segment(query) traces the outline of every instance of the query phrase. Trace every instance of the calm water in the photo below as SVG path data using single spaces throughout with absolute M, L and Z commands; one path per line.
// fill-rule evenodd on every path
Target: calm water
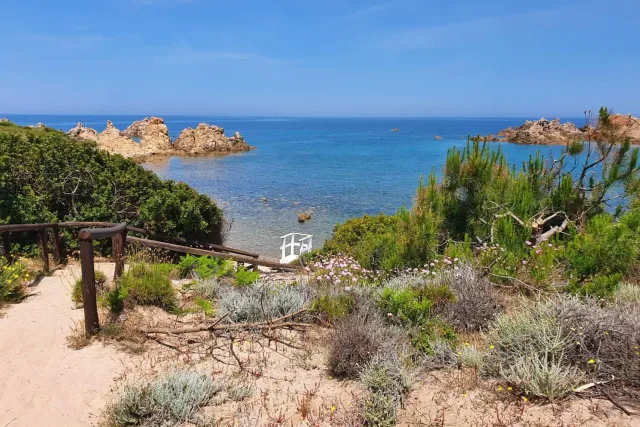
M 279 254 L 280 236 L 292 232 L 314 234 L 314 247 L 319 247 L 336 224 L 352 217 L 381 212 L 392 213 L 404 204 L 409 206 L 421 175 L 426 175 L 434 167 L 441 170 L 448 148 L 465 146 L 467 135 L 496 133 L 506 127 L 519 125 L 527 118 L 457 119 L 443 118 L 415 119 L 334 119 L 195 117 L 175 117 L 164 117 L 173 139 L 183 128 L 205 122 L 222 126 L 229 136 L 239 130 L 250 144 L 258 148 L 250 152 L 222 157 L 176 157 L 144 164 L 162 177 L 186 182 L 198 190 L 211 196 L 223 207 L 226 217 L 234 222 L 227 244 L 274 256 Z M 2 115 L 20 124 L 27 125 L 41 122 L 51 127 L 67 130 L 75 125 L 77 121 L 101 131 L 109 118 L 122 130 L 139 116 L 84 116 Z M 546 155 L 551 147 L 544 147 L 503 144 L 509 160 L 519 164 L 539 149 Z M 297 214 L 304 211 L 313 211 L 313 220 L 303 224 L 297 223 Z M 582 119 L 568 119 L 581 126 Z M 443 136 L 443 140 L 434 140 L 435 135 Z

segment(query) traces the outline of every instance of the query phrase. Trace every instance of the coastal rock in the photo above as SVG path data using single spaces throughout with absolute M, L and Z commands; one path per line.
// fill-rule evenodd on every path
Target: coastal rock
M 1 119 L 0 117 L 0 123 L 5 123 L 10 122 L 8 118 L 6 118 L 2 117 Z
M 311 219 L 312 218 L 312 214 L 309 212 L 298 213 L 298 221 L 299 223 L 303 223 Z
M 205 123 L 200 123 L 195 129 L 191 128 L 184 129 L 174 143 L 174 149 L 180 151 L 190 154 L 200 154 L 230 152 L 248 151 L 252 148 L 246 142 L 239 132 L 236 132 L 234 136 L 230 138 L 225 136 L 223 128 L 213 125 L 209 125 Z
M 523 125 L 513 128 L 508 128 L 499 132 L 498 136 L 502 137 L 509 142 L 524 144 L 536 144 L 543 145 L 566 144 L 578 140 L 583 140 L 585 137 L 585 133 L 576 127 L 575 124 L 569 122 L 561 124 L 559 119 L 549 120 L 542 118 L 535 121 L 526 121 Z
M 153 117 L 133 122 L 130 126 L 120 134 L 131 139 L 139 137 L 140 149 L 149 154 L 153 154 L 173 149 L 172 143 L 167 126 L 162 118 Z
M 78 139 L 82 139 L 96 141 L 98 140 L 98 133 L 94 128 L 84 127 L 82 123 L 78 122 L 76 126 L 68 131 L 67 134 L 72 137 Z
M 99 134 L 97 141 L 99 147 L 113 153 L 122 155 L 125 157 L 138 157 L 145 154 L 140 147 L 135 141 L 128 137 L 121 135 L 120 130 L 116 128 L 111 121 L 107 120 L 107 122 L 105 130 Z
M 611 117 L 611 121 L 617 128 L 624 137 L 629 137 L 631 144 L 640 144 L 640 119 L 629 115 L 616 114 Z

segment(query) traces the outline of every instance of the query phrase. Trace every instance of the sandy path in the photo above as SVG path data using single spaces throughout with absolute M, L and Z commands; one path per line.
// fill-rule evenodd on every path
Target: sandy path
M 81 350 L 73 350 L 67 347 L 66 338 L 70 333 L 75 321 L 83 319 L 83 309 L 74 309 L 70 297 L 70 290 L 75 279 L 80 276 L 79 266 L 71 266 L 43 279 L 32 291 L 34 295 L 22 303 L 10 307 L 0 322 L 0 427 L 37 426 L 82 426 L 95 425 L 101 408 L 114 380 L 124 368 L 121 361 L 125 356 L 97 342 Z M 98 267 L 109 276 L 113 270 L 113 264 L 102 264 Z

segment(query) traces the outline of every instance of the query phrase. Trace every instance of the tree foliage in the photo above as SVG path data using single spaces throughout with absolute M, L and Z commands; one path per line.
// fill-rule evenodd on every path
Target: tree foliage
M 180 236 L 206 239 L 215 242 L 220 240 L 220 231 L 223 219 L 222 212 L 208 196 L 199 194 L 186 184 L 162 180 L 153 173 L 130 160 L 99 150 L 95 144 L 87 141 L 76 141 L 57 131 L 48 128 L 36 129 L 20 127 L 10 123 L 0 123 L 0 224 L 66 221 L 92 221 L 121 222 L 163 233 L 171 237 Z

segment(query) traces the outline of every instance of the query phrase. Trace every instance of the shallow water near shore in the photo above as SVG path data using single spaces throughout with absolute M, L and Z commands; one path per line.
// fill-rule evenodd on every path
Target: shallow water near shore
M 180 116 L 164 117 L 172 139 L 184 128 L 203 122 L 223 126 L 228 136 L 239 130 L 250 145 L 257 146 L 252 152 L 223 156 L 201 157 L 174 157 L 149 161 L 143 165 L 163 178 L 186 182 L 197 190 L 213 197 L 223 209 L 232 226 L 227 242 L 231 246 L 252 250 L 275 258 L 279 256 L 280 236 L 292 232 L 313 233 L 314 247 L 319 248 L 337 223 L 365 214 L 392 213 L 403 205 L 410 206 L 421 175 L 427 175 L 434 167 L 439 174 L 451 147 L 465 147 L 467 135 L 496 133 L 505 127 L 521 125 L 527 118 L 458 119 L 449 118 L 407 119 L 385 118 L 358 119 L 336 118 L 251 118 Z M 7 115 L 10 120 L 22 125 L 41 123 L 67 131 L 79 121 L 102 132 L 109 118 L 121 131 L 141 116 L 79 116 Z M 538 150 L 545 155 L 552 151 L 558 153 L 562 147 L 530 146 L 501 143 L 509 162 L 519 165 Z M 312 211 L 312 220 L 301 225 L 297 220 L 297 213 Z M 562 119 L 581 125 L 584 119 Z M 441 140 L 434 139 L 435 135 L 442 136 Z

